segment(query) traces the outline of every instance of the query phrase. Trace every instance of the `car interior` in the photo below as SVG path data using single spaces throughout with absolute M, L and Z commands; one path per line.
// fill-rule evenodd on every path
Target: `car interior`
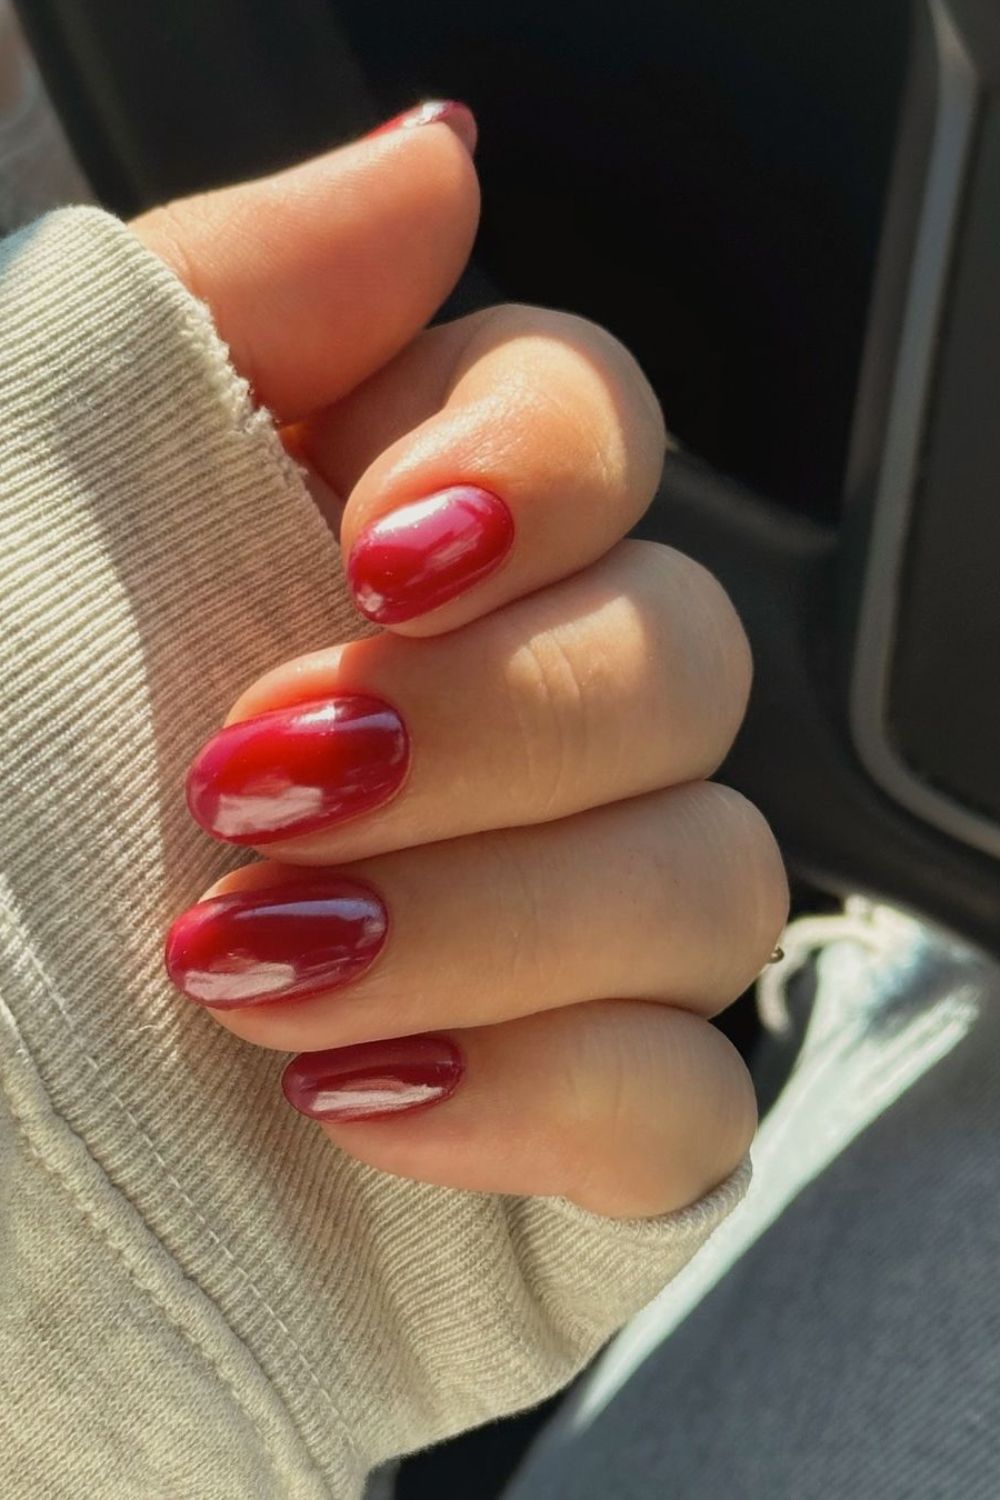
M 479 119 L 484 212 L 473 264 L 441 317 L 504 300 L 567 308 L 604 324 L 635 351 L 660 396 L 675 443 L 657 500 L 638 530 L 697 556 L 723 580 L 746 623 L 757 666 L 750 713 L 723 775 L 760 806 L 774 826 L 792 874 L 795 909 L 818 912 L 855 892 L 915 913 L 967 942 L 1000 956 L 1000 513 L 996 487 L 1000 374 L 1000 9 L 990 0 L 660 0 L 562 6 L 550 0 L 399 4 L 394 0 L 174 0 L 158 6 L 127 0 L 18 0 L 16 12 L 64 131 L 97 201 L 125 216 L 172 196 L 272 169 L 356 134 L 424 97 L 468 99 Z M 398 1495 L 498 1493 L 545 1411 L 490 1427 L 404 1464 Z M 758 1024 L 749 996 L 724 1023 L 749 1054 Z

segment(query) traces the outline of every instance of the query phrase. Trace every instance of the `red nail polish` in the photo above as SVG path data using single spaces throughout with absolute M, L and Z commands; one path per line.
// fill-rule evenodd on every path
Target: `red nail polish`
M 409 749 L 405 727 L 396 710 L 380 700 L 358 695 L 347 695 L 274 710 L 224 728 L 203 747 L 192 764 L 187 781 L 187 802 L 194 819 L 209 833 L 228 842 L 257 845 L 306 834 L 351 818 L 384 804 L 400 789 L 408 767 Z
M 202 901 L 175 919 L 166 942 L 166 967 L 171 980 L 189 999 L 214 1008 L 229 1009 L 296 999 L 343 986 L 360 976 L 373 962 L 385 943 L 389 920 L 383 903 L 373 889 L 353 880 L 330 877 L 261 889 L 237 891 Z
M 456 1090 L 463 1073 L 463 1060 L 457 1048 L 448 1039 L 432 1036 L 411 1036 L 298 1055 L 285 1069 L 281 1086 L 290 1104 L 301 1113 L 315 1119 L 336 1122 L 379 1118 L 422 1110 L 445 1100 Z
M 445 123 L 461 141 L 471 155 L 475 151 L 478 135 L 478 129 L 474 115 L 467 105 L 455 100 L 430 100 L 397 115 L 369 132 L 366 138 L 373 138 L 396 130 L 413 128 L 428 124 Z
M 513 544 L 514 522 L 508 507 L 497 495 L 477 487 L 461 485 L 399 507 L 370 524 L 356 540 L 348 562 L 348 580 L 359 608 L 369 619 L 385 625 L 403 622 L 440 606 L 491 574 L 503 561 Z

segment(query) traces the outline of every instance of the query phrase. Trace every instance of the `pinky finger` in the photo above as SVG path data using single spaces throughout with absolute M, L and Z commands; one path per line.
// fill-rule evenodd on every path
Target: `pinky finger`
M 698 1016 L 639 1001 L 601 1001 L 438 1036 L 416 1036 L 300 1055 L 286 1069 L 283 1086 L 291 1104 L 316 1120 L 341 1150 L 374 1167 L 401 1176 L 446 1186 L 520 1196 L 560 1196 L 590 1211 L 614 1217 L 651 1217 L 688 1206 L 727 1178 L 746 1154 L 757 1122 L 752 1084 L 739 1056 L 722 1034 Z

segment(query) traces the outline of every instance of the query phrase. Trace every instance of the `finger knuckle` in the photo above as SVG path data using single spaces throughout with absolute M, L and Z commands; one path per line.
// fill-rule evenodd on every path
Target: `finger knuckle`
M 506 362 L 502 378 L 506 388 L 537 411 L 543 404 L 553 430 L 563 430 L 568 441 L 548 447 L 572 456 L 576 482 L 582 486 L 588 475 L 614 499 L 647 504 L 659 479 L 668 440 L 662 410 L 653 389 L 633 354 L 610 331 L 578 315 L 520 304 L 506 304 L 479 316 L 461 366 L 466 370 L 498 344 L 516 351 L 517 358 Z
M 675 1206 L 698 1199 L 729 1177 L 744 1160 L 756 1133 L 758 1118 L 757 1101 L 752 1079 L 737 1049 L 720 1030 L 705 1019 L 684 1014 L 674 1014 L 663 1018 L 663 1034 L 669 1041 L 673 1068 L 684 1099 L 684 1117 L 672 1116 L 672 1134 L 683 1130 L 686 1148 L 675 1165 Z
M 623 432 L 628 452 L 626 470 L 633 484 L 652 490 L 659 481 L 669 440 L 661 403 L 636 357 L 619 339 L 600 325 L 579 317 L 565 315 L 565 336 L 581 359 L 592 369 L 595 364 L 600 372 L 607 418 Z
M 578 1015 L 580 1040 L 569 1072 L 585 1081 L 581 1086 L 568 1077 L 563 1084 L 565 1135 L 579 1146 L 570 1173 L 576 1199 L 615 1214 L 656 1213 L 679 1209 L 699 1199 L 729 1177 L 745 1158 L 757 1128 L 757 1105 L 752 1080 L 737 1050 L 717 1029 L 700 1017 L 633 1002 L 595 1002 Z
M 720 1081 L 715 1107 L 715 1129 L 717 1157 L 716 1174 L 718 1181 L 728 1177 L 745 1158 L 753 1142 L 758 1126 L 758 1102 L 752 1078 L 737 1048 L 716 1027 L 711 1027 L 714 1045 L 717 1049 Z
M 560 1135 L 565 1153 L 567 1183 L 575 1200 L 602 1212 L 616 1211 L 623 1199 L 642 1187 L 650 1167 L 644 1155 L 628 1152 L 643 1112 L 636 1098 L 635 1083 L 651 1072 L 649 1036 L 647 1026 L 636 1021 L 637 1006 L 614 1001 L 592 1001 L 576 1010 L 572 1026 L 562 1025 L 567 1044 L 563 1049 L 558 1087 Z M 655 1199 L 659 1187 L 659 1172 L 654 1169 L 651 1195 Z
M 708 716 L 706 746 L 713 759 L 704 774 L 715 769 L 732 744 L 746 711 L 753 675 L 751 648 L 743 624 L 725 588 L 712 572 L 696 560 L 664 544 L 653 542 L 632 542 L 630 547 L 648 549 L 647 566 L 658 600 L 668 600 L 672 619 L 683 619 L 690 652 L 689 674 L 696 679 L 700 712 Z
M 788 882 L 778 845 L 766 819 L 756 806 L 735 789 L 712 783 L 711 788 L 720 829 L 720 852 L 724 851 L 729 890 L 727 896 L 733 916 L 734 936 L 732 955 L 735 972 L 734 982 L 741 989 L 751 982 L 766 964 L 787 921 L 789 904 Z
M 482 947 L 482 956 L 491 955 L 488 981 L 502 986 L 511 993 L 540 1001 L 551 981 L 554 968 L 546 891 L 550 873 L 541 862 L 526 859 L 524 845 L 517 829 L 493 830 L 479 842 L 480 867 L 477 878 L 490 893 L 490 942 Z M 530 1011 L 533 1005 L 527 1002 L 523 1008 Z
M 510 708 L 509 720 L 516 737 L 515 760 L 522 782 L 522 793 L 528 800 L 535 816 L 543 819 L 574 803 L 574 787 L 587 782 L 587 748 L 607 737 L 589 733 L 588 719 L 593 696 L 588 684 L 586 666 L 554 630 L 542 630 L 515 649 L 506 666 L 506 693 Z

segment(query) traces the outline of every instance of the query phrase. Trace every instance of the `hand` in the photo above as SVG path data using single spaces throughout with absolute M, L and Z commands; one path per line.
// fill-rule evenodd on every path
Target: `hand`
M 173 980 L 235 1034 L 264 1047 L 302 1052 L 285 1074 L 288 1097 L 350 1155 L 399 1176 L 505 1194 L 562 1196 L 605 1215 L 650 1217 L 695 1201 L 739 1164 L 754 1131 L 753 1090 L 738 1055 L 709 1021 L 765 964 L 787 915 L 784 873 L 766 823 L 738 794 L 706 780 L 724 758 L 744 711 L 751 673 L 745 636 L 721 587 L 698 565 L 665 547 L 621 540 L 651 501 L 660 476 L 665 431 L 655 398 L 631 357 L 607 333 L 574 317 L 508 306 L 421 332 L 468 257 L 478 206 L 465 114 L 444 119 L 380 134 L 274 178 L 177 204 L 139 220 L 134 229 L 209 306 L 237 364 L 317 477 L 322 506 L 339 527 L 348 578 L 358 606 L 385 630 L 279 666 L 239 698 L 224 730 L 197 755 L 188 785 L 191 810 L 208 833 L 268 856 L 220 882 L 174 924 L 167 951 Z

